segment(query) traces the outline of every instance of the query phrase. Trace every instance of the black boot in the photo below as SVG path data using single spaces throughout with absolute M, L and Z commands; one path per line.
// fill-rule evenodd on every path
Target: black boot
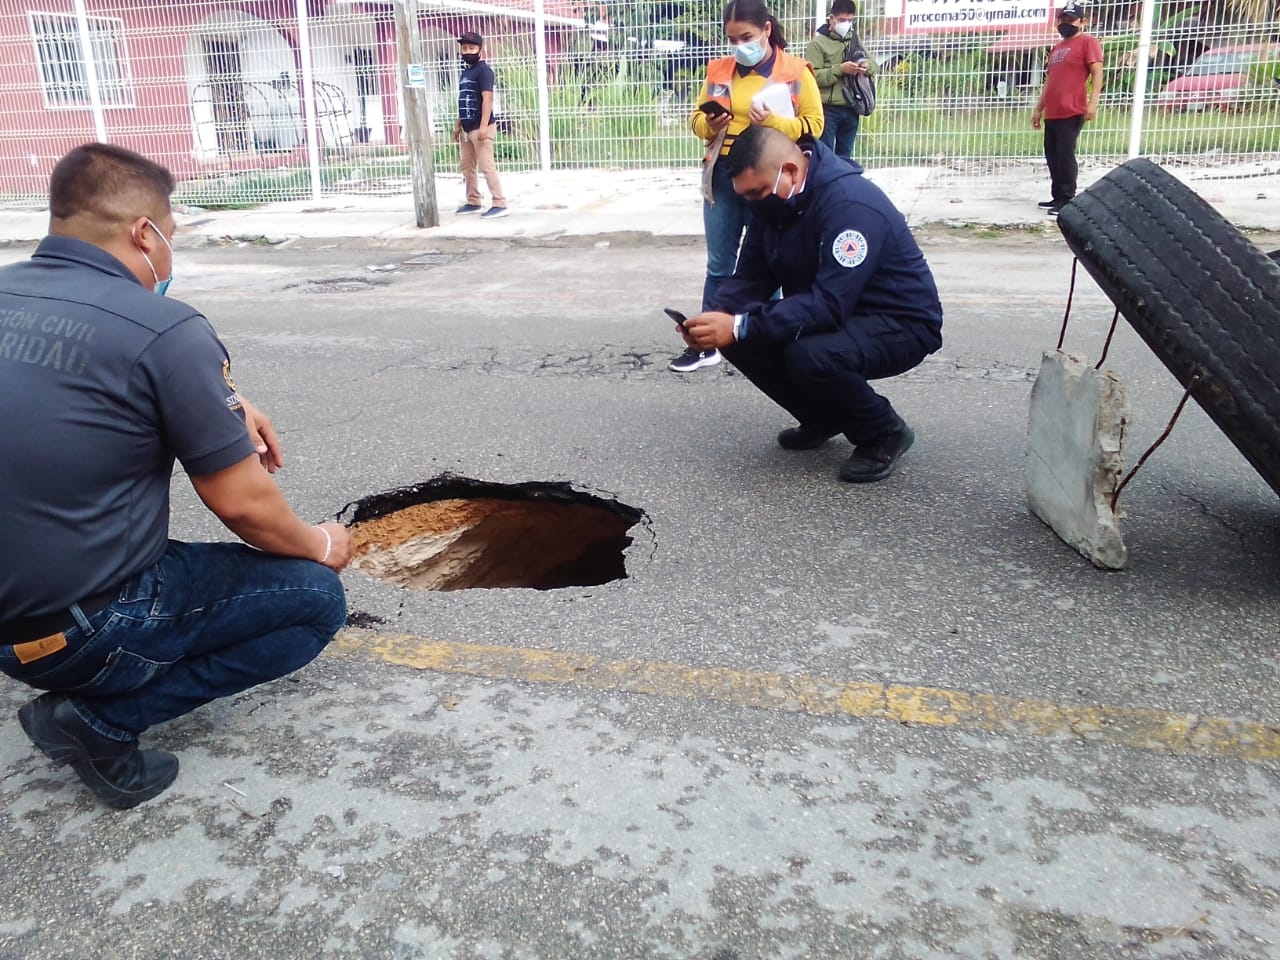
M 106 804 L 117 809 L 128 809 L 157 795 L 167 788 L 177 777 L 178 757 L 165 751 L 140 749 L 136 741 L 122 742 L 100 735 L 85 723 L 71 706 L 64 694 L 46 693 L 19 709 L 18 715 L 21 726 L 32 742 L 56 764 L 69 764 L 89 789 Z
M 782 448 L 789 450 L 807 450 L 814 449 L 823 445 L 832 437 L 841 432 L 838 428 L 831 428 L 801 424 L 799 426 L 785 429 L 778 434 L 777 441 Z
M 840 469 L 839 477 L 842 481 L 854 483 L 865 482 L 875 482 L 886 478 L 892 474 L 900 457 L 910 448 L 914 441 L 912 429 L 899 417 L 898 424 L 893 430 L 871 441 L 859 444 Z

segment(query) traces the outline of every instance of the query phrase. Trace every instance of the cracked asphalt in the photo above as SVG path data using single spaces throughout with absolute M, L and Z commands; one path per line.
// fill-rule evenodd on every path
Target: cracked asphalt
M 1280 501 L 1194 404 L 1123 494 L 1128 570 L 1099 572 L 1056 539 L 1026 508 L 1021 467 L 1030 385 L 1062 322 L 1071 256 L 1048 232 L 921 231 L 947 309 L 943 351 L 884 388 L 919 437 L 897 476 L 867 488 L 837 483 L 842 444 L 796 455 L 773 444 L 787 418 L 725 365 L 680 378 L 664 366 L 680 346 L 661 307 L 695 308 L 703 265 L 701 243 L 600 237 L 535 246 L 301 241 L 276 247 L 179 243 L 174 294 L 204 309 L 229 347 L 239 388 L 273 416 L 286 445 L 282 487 L 305 518 L 334 517 L 353 501 L 447 473 L 495 482 L 560 481 L 643 510 L 622 580 L 586 589 L 413 592 L 348 572 L 353 628 L 305 670 L 151 731 L 148 741 L 179 753 L 183 770 L 171 791 L 129 813 L 109 812 L 28 745 L 13 714 L 28 694 L 8 680 L 0 687 L 0 960 L 62 958 L 664 958 L 1274 958 L 1280 950 Z M 1182 391 L 1122 321 L 1106 363 L 1128 384 L 1133 412 L 1129 464 L 1161 433 Z M 1097 358 L 1113 309 L 1086 278 L 1077 291 L 1066 348 Z M 173 533 L 186 539 L 227 537 L 176 476 Z

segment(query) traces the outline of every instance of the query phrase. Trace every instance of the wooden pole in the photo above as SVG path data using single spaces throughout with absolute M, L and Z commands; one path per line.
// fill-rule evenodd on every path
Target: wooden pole
M 434 148 L 432 138 L 416 0 L 396 0 L 394 7 L 396 22 L 397 44 L 405 113 L 405 130 L 410 150 L 416 223 L 419 228 L 439 226 L 439 218 L 435 187 Z

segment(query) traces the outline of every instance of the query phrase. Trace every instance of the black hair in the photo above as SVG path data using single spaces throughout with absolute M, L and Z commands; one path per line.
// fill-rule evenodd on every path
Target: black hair
M 87 143 L 73 149 L 60 159 L 52 171 L 49 187 L 49 208 L 52 219 L 66 219 L 82 213 L 109 218 L 120 198 L 132 195 L 144 202 L 154 203 L 156 210 L 152 211 L 138 210 L 138 214 L 166 209 L 176 184 L 169 170 L 134 151 L 113 144 Z
M 750 169 L 758 169 L 765 155 L 772 135 L 786 137 L 766 126 L 752 124 L 735 138 L 727 154 L 722 160 L 726 165 L 727 171 L 731 179 Z
M 832 0 L 831 6 L 829 11 L 830 15 L 847 14 L 857 16 L 857 7 L 853 0 Z
M 722 22 L 725 26 L 731 21 L 747 22 L 761 29 L 767 24 L 771 25 L 770 44 L 778 49 L 786 49 L 787 43 L 781 24 L 768 10 L 764 0 L 729 0 L 724 9 Z

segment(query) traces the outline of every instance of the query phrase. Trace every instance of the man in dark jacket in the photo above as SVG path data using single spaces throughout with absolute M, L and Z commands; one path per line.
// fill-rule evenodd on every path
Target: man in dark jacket
M 865 179 L 857 165 L 838 157 L 809 136 L 794 142 L 766 127 L 751 127 L 738 138 L 727 157 L 735 191 L 752 205 L 752 216 L 734 274 L 719 288 L 709 310 L 687 321 L 681 332 L 689 346 L 718 349 L 753 383 L 800 422 L 778 434 L 779 445 L 792 450 L 814 449 L 841 432 L 856 447 L 838 474 L 846 482 L 874 482 L 888 477 L 915 438 L 910 428 L 868 381 L 904 374 L 941 346 L 942 311 L 932 274 L 903 217 L 879 188 Z M 770 299 L 780 287 L 784 297 Z

